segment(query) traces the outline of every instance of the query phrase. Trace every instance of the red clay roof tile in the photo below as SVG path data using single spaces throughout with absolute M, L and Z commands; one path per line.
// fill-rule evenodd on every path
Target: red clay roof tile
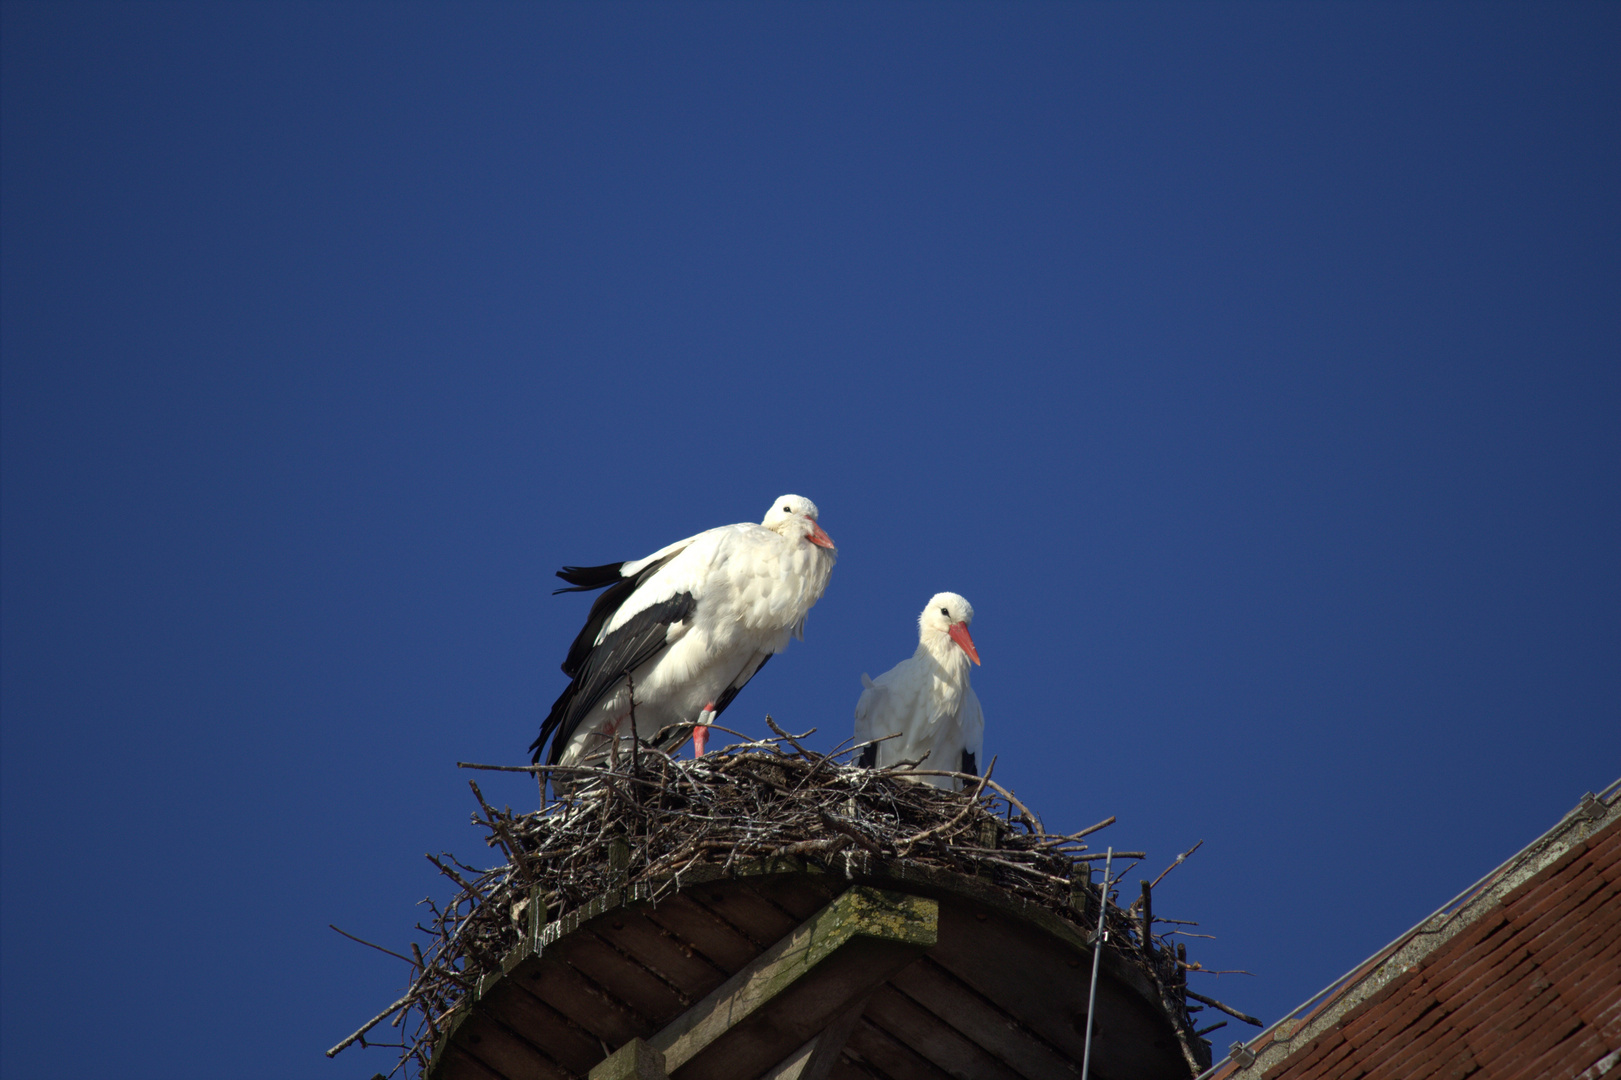
M 1528 879 L 1410 969 L 1350 1010 L 1340 1022 L 1267 1071 L 1264 1080 L 1466 1080 L 1539 1080 L 1543 1077 L 1574 1077 L 1593 1065 L 1621 1036 L 1621 828 L 1613 824 Z

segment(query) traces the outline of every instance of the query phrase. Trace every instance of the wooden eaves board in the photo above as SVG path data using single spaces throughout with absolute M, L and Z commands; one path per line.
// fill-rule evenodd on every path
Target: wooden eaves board
M 960 1077 L 988 1080 L 1041 1080 L 1079 1076 L 1091 951 L 1079 927 L 980 880 L 905 864 L 852 863 L 848 874 L 832 874 L 790 858 L 738 866 L 724 878 L 711 868 L 683 875 L 681 888 L 652 904 L 645 884 L 619 891 L 535 933 L 468 997 L 439 1043 L 429 1073 L 431 1080 L 766 1080 L 915 1080 Z M 1092 1076 L 1100 1080 L 1185 1080 L 1190 1074 L 1150 979 L 1105 949 L 1093 1039 Z M 682 1030 L 709 1023 L 712 1041 L 679 1043 Z

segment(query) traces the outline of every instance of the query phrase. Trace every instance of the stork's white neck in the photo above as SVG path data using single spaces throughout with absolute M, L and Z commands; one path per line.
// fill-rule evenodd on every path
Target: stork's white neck
M 959 709 L 965 689 L 969 683 L 970 661 L 960 646 L 944 632 L 925 628 L 913 658 L 925 665 L 931 676 L 930 694 L 933 711 L 953 716 Z

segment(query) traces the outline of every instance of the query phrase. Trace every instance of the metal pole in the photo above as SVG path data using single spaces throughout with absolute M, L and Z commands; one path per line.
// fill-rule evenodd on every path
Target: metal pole
M 1112 862 L 1112 845 L 1107 849 L 1104 880 L 1100 890 L 1100 907 L 1097 931 L 1093 941 L 1094 954 L 1089 993 L 1081 1080 L 1088 1080 L 1091 1049 L 1091 1038 L 1102 947 L 1106 936 L 1105 922 Z

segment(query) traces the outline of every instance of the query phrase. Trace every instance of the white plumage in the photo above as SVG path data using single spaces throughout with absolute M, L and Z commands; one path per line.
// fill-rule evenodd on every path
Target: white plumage
M 919 617 L 919 644 L 913 656 L 873 680 L 863 673 L 864 688 L 855 708 L 855 735 L 858 742 L 898 734 L 863 751 L 858 763 L 870 767 L 923 759 L 917 768 L 977 774 L 982 751 L 984 721 L 980 703 L 969 681 L 970 663 L 979 664 L 979 656 L 967 629 L 973 618 L 973 607 L 957 593 L 935 594 Z M 920 776 L 920 780 L 942 787 L 960 789 L 963 783 L 950 777 Z
M 789 494 L 775 501 L 761 524 L 736 524 L 708 530 L 635 561 L 596 567 L 566 567 L 557 574 L 579 591 L 607 588 L 594 604 L 562 667 L 572 681 L 555 703 L 532 747 L 537 762 L 550 737 L 549 764 L 577 765 L 601 762 L 618 738 L 628 741 L 632 707 L 638 736 L 647 741 L 672 724 L 712 722 L 765 662 L 802 633 L 806 615 L 825 589 L 837 552 L 817 522 L 818 508 L 807 499 Z M 677 747 L 682 738 L 666 738 L 666 749 Z M 696 732 L 700 754 L 706 729 Z

